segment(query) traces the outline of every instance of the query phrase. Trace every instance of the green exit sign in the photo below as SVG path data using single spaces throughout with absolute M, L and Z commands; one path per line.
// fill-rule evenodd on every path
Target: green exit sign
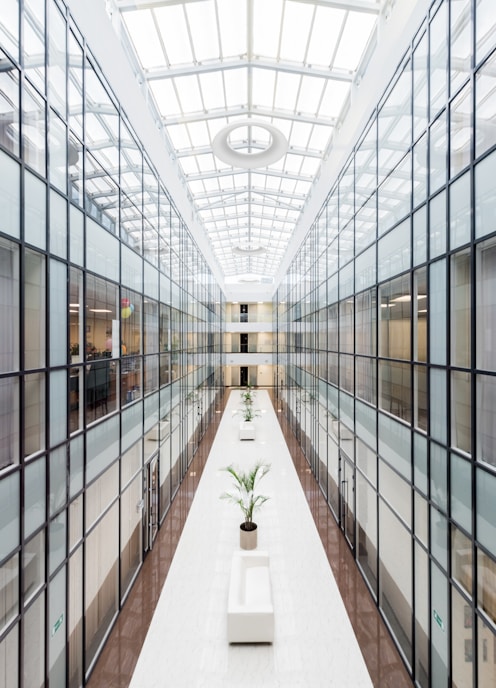
M 445 629 L 444 622 L 438 613 L 434 608 L 433 611 L 433 616 L 436 622 L 443 632 Z
M 52 626 L 51 634 L 52 638 L 61 626 L 63 622 L 64 614 L 63 616 L 63 612 Z

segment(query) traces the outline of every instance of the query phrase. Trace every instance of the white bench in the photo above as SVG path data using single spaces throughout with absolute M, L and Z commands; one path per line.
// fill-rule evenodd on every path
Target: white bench
M 228 602 L 227 623 L 228 643 L 274 642 L 274 617 L 269 566 L 269 556 L 266 551 L 238 551 L 234 553 L 232 560 Z

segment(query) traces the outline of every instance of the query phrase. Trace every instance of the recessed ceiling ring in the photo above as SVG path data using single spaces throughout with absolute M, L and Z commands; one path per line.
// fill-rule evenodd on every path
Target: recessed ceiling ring
M 241 245 L 233 247 L 232 252 L 238 255 L 247 256 L 261 255 L 267 252 L 267 248 L 263 246 L 259 245 L 252 245 L 249 244 L 245 245 Z
M 246 119 L 234 122 L 221 129 L 214 138 L 212 144 L 212 148 L 215 155 L 224 162 L 234 166 L 249 169 L 264 167 L 280 159 L 287 151 L 288 147 L 288 143 L 285 137 L 279 129 L 273 125 L 265 122 L 251 119 Z M 234 150 L 230 145 L 228 141 L 229 135 L 233 130 L 246 126 L 251 127 L 255 126 L 264 129 L 270 133 L 272 140 L 268 147 L 264 150 L 254 153 L 246 153 Z

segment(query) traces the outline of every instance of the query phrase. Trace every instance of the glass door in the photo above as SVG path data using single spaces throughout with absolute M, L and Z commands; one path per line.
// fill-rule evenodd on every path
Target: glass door
M 158 516 L 159 512 L 158 507 L 158 500 L 159 496 L 158 489 L 159 485 L 158 476 L 158 462 L 157 457 L 153 457 L 148 463 L 145 468 L 145 479 L 146 483 L 145 488 L 144 528 L 144 539 L 145 551 L 151 550 L 158 531 Z
M 353 463 L 342 453 L 340 456 L 341 469 L 340 492 L 341 505 L 340 518 L 340 524 L 346 538 L 353 550 L 355 546 L 355 468 Z

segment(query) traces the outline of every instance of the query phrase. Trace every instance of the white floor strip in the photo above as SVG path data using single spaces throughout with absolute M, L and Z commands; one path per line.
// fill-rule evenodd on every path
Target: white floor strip
M 240 406 L 239 393 L 236 389 L 231 394 L 217 433 L 131 682 L 131 688 L 280 688 L 357 688 L 373 686 L 364 662 L 267 392 L 259 389 L 255 405 L 264 412 L 256 421 L 256 440 L 241 442 L 238 438 L 239 419 L 231 413 Z M 243 519 L 241 509 L 218 497 L 230 484 L 230 477 L 219 469 L 231 463 L 248 468 L 260 459 L 271 463 L 271 470 L 260 484 L 260 492 L 271 497 L 255 517 L 258 527 L 258 548 L 269 551 L 275 621 L 275 639 L 272 645 L 229 645 L 227 641 L 227 601 L 232 554 L 239 546 L 239 525 Z

